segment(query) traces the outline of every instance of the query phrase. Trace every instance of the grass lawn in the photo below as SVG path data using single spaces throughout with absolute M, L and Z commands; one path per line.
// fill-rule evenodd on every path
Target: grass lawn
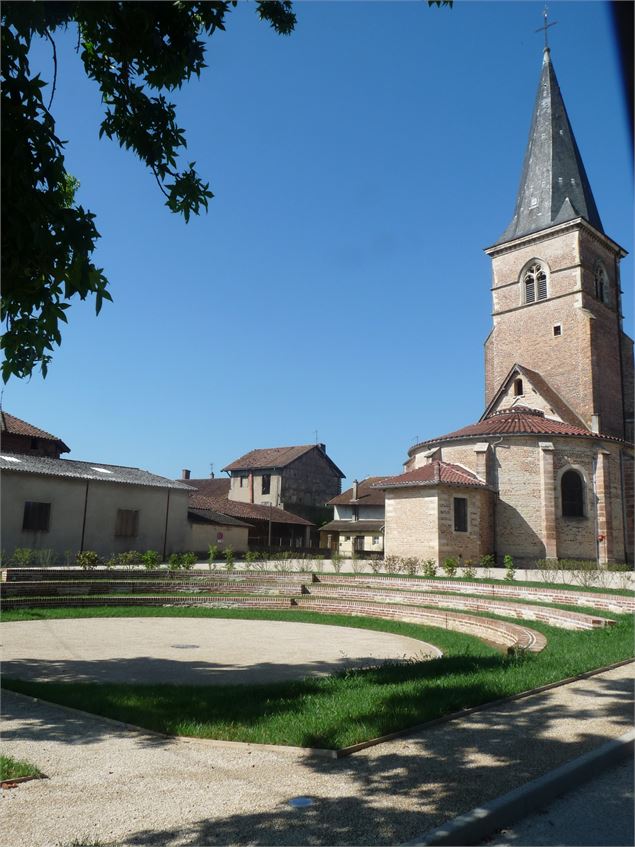
M 425 662 L 408 662 L 340 673 L 330 677 L 252 686 L 195 686 L 70 683 L 39 683 L 3 678 L 2 683 L 6 688 L 169 734 L 229 740 L 333 748 L 342 747 L 408 727 L 466 707 L 481 704 L 633 657 L 633 616 L 610 614 L 616 623 L 614 627 L 577 633 L 531 622 L 527 625 L 545 634 L 549 645 L 539 654 L 504 655 L 478 639 L 437 628 L 399 622 L 296 611 L 206 609 L 198 607 L 97 607 L 22 610 L 4 613 L 4 621 L 92 617 L 208 617 L 298 621 L 394 632 L 434 643 L 444 652 L 443 658 Z
M 12 757 L 2 755 L 0 758 L 0 780 L 16 779 L 21 777 L 30 776 L 37 777 L 42 775 L 37 767 L 28 762 L 13 759 Z

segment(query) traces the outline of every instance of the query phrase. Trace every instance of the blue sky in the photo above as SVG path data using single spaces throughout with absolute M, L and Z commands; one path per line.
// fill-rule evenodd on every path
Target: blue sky
M 490 262 L 481 250 L 498 238 L 511 219 L 542 58 L 541 2 L 457 2 L 452 9 L 428 8 L 424 1 L 397 2 L 305 2 L 297 4 L 297 31 L 283 39 L 257 20 L 252 4 L 243 2 L 209 43 L 208 69 L 174 97 L 189 144 L 184 162 L 195 161 L 216 195 L 207 214 L 186 224 L 167 210 L 153 178 L 132 154 L 97 136 L 102 109 L 95 85 L 83 76 L 72 32 L 57 34 L 58 80 L 53 109 L 60 137 L 67 139 L 67 168 L 82 182 L 77 199 L 95 213 L 101 237 L 96 260 L 110 278 L 113 301 L 95 318 L 93 303 L 74 305 L 47 378 L 8 382 L 2 408 L 62 437 L 72 449 L 71 458 L 139 466 L 173 478 L 184 467 L 203 477 L 253 448 L 314 442 L 316 434 L 349 479 L 399 472 L 410 444 L 477 420 L 483 408 L 483 342 L 490 328 Z M 608 6 L 594 2 L 550 3 L 552 59 L 607 235 L 633 251 L 632 171 L 625 114 Z M 627 331 L 632 334 L 632 256 L 622 266 Z M 32 61 L 46 79 L 51 75 L 50 44 L 35 45 Z

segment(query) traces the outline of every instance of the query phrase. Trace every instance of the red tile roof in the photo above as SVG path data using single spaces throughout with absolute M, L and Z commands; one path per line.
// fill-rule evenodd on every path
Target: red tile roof
M 312 522 L 279 508 L 235 501 L 221 496 L 207 496 L 196 492 L 189 497 L 189 505 L 191 509 L 203 510 L 208 509 L 228 516 L 251 521 L 255 520 L 264 521 L 271 519 L 273 523 L 294 524 L 306 526 L 312 526 Z
M 315 443 L 308 445 L 254 449 L 225 467 L 222 471 L 261 470 L 273 469 L 285 467 L 312 450 L 319 450 L 322 455 L 332 466 L 341 478 L 345 476 L 326 454 L 325 450 Z
M 371 487 L 387 478 L 380 476 L 374 476 L 364 479 L 358 483 L 358 496 L 356 500 L 353 499 L 353 488 L 348 489 L 335 497 L 328 501 L 327 505 L 348 505 L 353 504 L 384 506 L 385 502 L 385 496 L 382 490 Z
M 493 435 L 520 435 L 533 434 L 591 438 L 615 441 L 622 441 L 618 438 L 594 433 L 587 429 L 575 425 L 545 418 L 543 411 L 521 406 L 516 406 L 501 411 L 492 413 L 485 419 L 445 435 L 422 442 L 411 447 L 408 452 L 411 456 L 422 447 L 440 442 L 469 438 L 475 438 Z
M 440 484 L 467 487 L 487 487 L 486 483 L 469 471 L 459 465 L 448 463 L 439 460 L 435 460 L 416 469 L 397 476 L 388 478 L 377 484 L 382 488 L 435 486 Z
M 229 494 L 231 482 L 230 478 L 204 478 L 200 479 L 184 479 L 178 480 L 196 489 L 197 493 L 213 497 L 224 497 Z
M 56 442 L 61 448 L 60 452 L 70 452 L 70 449 L 60 438 L 34 426 L 6 412 L 2 411 L 0 414 L 0 432 L 10 434 L 43 439 Z

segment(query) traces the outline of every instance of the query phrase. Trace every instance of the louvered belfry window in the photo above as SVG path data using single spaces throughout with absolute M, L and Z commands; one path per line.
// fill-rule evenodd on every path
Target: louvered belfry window
M 607 276 L 602 264 L 598 261 L 596 264 L 594 273 L 595 281 L 595 294 L 597 299 L 601 302 L 606 302 Z
M 540 263 L 535 263 L 528 268 L 524 275 L 524 291 L 525 303 L 529 304 L 538 301 L 547 299 L 547 277 L 545 271 Z

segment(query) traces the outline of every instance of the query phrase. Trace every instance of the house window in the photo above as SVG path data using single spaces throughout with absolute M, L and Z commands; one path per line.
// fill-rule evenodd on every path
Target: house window
M 455 497 L 453 501 L 454 503 L 454 531 L 459 532 L 468 532 L 467 504 L 467 498 L 459 497 Z
M 374 545 L 378 545 L 380 541 L 380 537 L 378 536 L 373 536 L 372 540 L 372 544 Z
M 138 524 L 139 510 L 118 509 L 117 512 L 115 527 L 115 537 L 136 537 L 138 534 Z
M 514 381 L 514 396 L 523 396 L 523 380 L 519 378 Z
M 45 532 L 49 531 L 50 517 L 50 510 L 51 504 L 49 503 L 26 501 L 24 505 L 23 523 L 22 527 L 23 531 Z
M 553 326 L 553 333 L 554 337 L 560 337 L 562 334 L 562 326 L 561 324 L 557 324 Z
M 546 299 L 547 297 L 547 278 L 546 273 L 542 265 L 536 262 L 529 267 L 525 272 L 523 276 L 524 284 L 524 302 L 527 304 Z
M 574 470 L 568 470 L 562 475 L 561 482 L 562 512 L 563 517 L 584 517 L 584 482 L 580 473 Z
M 352 520 L 357 521 L 359 518 L 359 507 L 357 506 L 352 506 Z
M 245 482 L 246 478 L 244 476 L 240 476 L 239 479 L 239 486 L 240 488 L 244 487 Z
M 350 535 L 345 535 L 344 537 L 344 541 L 350 541 L 351 537 Z
M 263 474 L 261 480 L 261 493 L 264 495 L 270 494 L 271 480 L 271 474 Z
M 608 281 L 606 272 L 603 266 L 600 262 L 597 262 L 595 268 L 594 274 L 595 286 L 595 297 L 601 302 L 606 302 L 607 289 L 608 285 Z

